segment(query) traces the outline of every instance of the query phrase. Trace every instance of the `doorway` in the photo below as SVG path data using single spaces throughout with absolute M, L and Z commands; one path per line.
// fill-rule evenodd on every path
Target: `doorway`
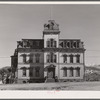
M 55 68 L 48 68 L 48 75 L 47 73 L 48 78 L 55 78 Z

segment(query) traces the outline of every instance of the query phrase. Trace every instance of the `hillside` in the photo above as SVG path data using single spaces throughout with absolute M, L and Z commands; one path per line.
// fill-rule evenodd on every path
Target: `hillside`
M 100 66 L 86 66 L 85 69 L 85 80 L 88 81 L 100 81 Z

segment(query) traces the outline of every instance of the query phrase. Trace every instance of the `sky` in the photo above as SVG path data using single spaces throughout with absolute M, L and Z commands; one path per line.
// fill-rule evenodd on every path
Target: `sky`
M 60 34 L 60 38 L 65 39 L 81 39 L 84 43 L 84 48 L 86 49 L 85 56 L 85 64 L 88 65 L 96 65 L 100 64 L 100 5 L 76 5 L 72 4 L 58 5 L 43 5 L 35 4 L 27 5 L 23 5 L 11 4 L 13 5 L 7 4 L 0 4 L 0 68 L 2 67 L 9 66 L 11 65 L 11 61 L 10 56 L 13 55 L 14 51 L 17 46 L 17 41 L 18 41 L 25 38 L 30 39 L 42 39 L 44 24 L 48 22 L 48 20 L 52 19 L 56 21 L 59 25 L 59 28 L 61 32 Z

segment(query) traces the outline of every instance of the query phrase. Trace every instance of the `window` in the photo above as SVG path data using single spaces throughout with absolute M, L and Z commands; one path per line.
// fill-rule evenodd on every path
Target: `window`
M 39 72 L 40 68 L 38 67 L 36 68 L 35 69 L 35 76 L 38 77 L 40 76 Z
M 54 41 L 54 47 L 56 47 L 56 41 Z
M 67 48 L 70 48 L 70 42 L 68 40 L 67 44 Z
M 76 55 L 76 63 L 80 63 L 80 55 Z
M 63 77 L 67 77 L 67 68 L 64 68 L 63 71 Z
M 67 55 L 65 53 L 63 56 L 63 62 L 66 63 L 67 63 Z
M 40 58 L 40 54 L 36 54 L 35 56 L 36 60 L 36 63 L 39 63 Z
M 26 63 L 26 54 L 23 54 L 23 62 Z
M 76 69 L 76 77 L 79 77 L 80 75 L 80 68 L 78 66 Z
M 47 47 L 56 47 L 56 41 L 54 39 L 51 39 L 47 40 Z
M 77 48 L 79 48 L 79 41 L 77 41 Z
M 76 42 L 74 42 L 73 45 L 74 48 L 76 48 Z
M 71 41 L 71 48 L 73 48 L 73 41 Z
M 31 68 L 30 67 L 29 74 L 31 78 L 33 75 L 33 70 L 35 69 Z
M 52 53 L 48 54 L 47 55 L 47 63 L 56 63 L 56 54 Z
M 31 53 L 29 56 L 29 63 L 33 63 L 33 55 Z
M 54 55 L 54 61 L 56 64 L 56 55 Z
M 50 41 L 47 41 L 47 47 L 50 47 Z
M 64 48 L 66 48 L 66 41 L 62 42 L 64 43 Z
M 26 75 L 26 68 L 24 68 L 22 74 L 24 78 Z
M 70 58 L 70 63 L 73 63 L 73 55 L 71 53 Z
M 50 61 L 50 55 L 48 53 L 47 58 L 47 63 L 51 62 Z
M 68 70 L 70 70 L 70 77 L 73 77 L 73 68 L 72 67 Z

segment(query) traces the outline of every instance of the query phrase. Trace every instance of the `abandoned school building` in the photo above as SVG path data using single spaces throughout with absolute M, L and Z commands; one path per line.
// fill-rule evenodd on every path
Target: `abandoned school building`
M 22 39 L 21 41 L 17 41 L 17 47 L 15 50 L 14 55 L 11 56 L 11 62 L 12 72 L 17 81 L 17 83 L 34 82 L 53 82 L 57 81 L 54 79 L 58 79 L 59 81 L 78 80 L 83 80 L 84 78 L 85 70 L 84 59 L 84 53 L 85 51 L 83 43 L 80 39 L 60 39 L 59 36 L 60 35 L 59 26 L 54 20 L 49 20 L 47 24 L 44 24 L 43 37 L 42 39 Z

